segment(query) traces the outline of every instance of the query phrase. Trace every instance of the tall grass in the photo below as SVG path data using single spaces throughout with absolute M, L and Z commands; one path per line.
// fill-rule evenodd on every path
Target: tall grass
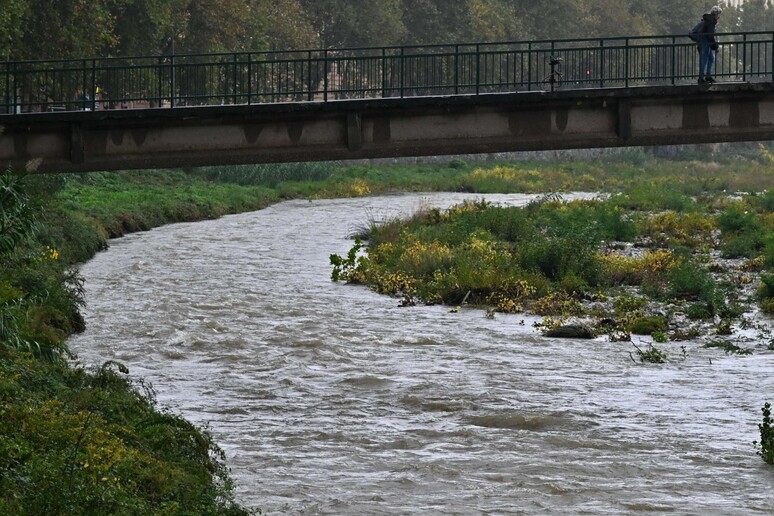
M 323 181 L 331 177 L 337 169 L 337 164 L 330 162 L 308 162 L 300 163 L 262 164 L 193 168 L 190 172 L 191 175 L 204 178 L 211 181 L 228 182 L 243 185 L 261 185 L 270 188 L 274 188 L 281 183 L 290 181 L 297 182 Z
M 0 369 L 0 514 L 247 514 L 233 502 L 233 489 L 220 451 L 209 436 L 181 418 L 158 409 L 150 393 L 104 367 L 92 374 L 67 363 L 66 337 L 85 328 L 79 309 L 84 301 L 83 282 L 71 264 L 86 258 L 104 246 L 104 238 L 93 218 L 69 211 L 64 205 L 104 208 L 98 199 L 88 196 L 97 184 L 127 187 L 126 179 L 98 175 L 66 180 L 7 174 L 0 176 Z M 114 189 L 107 199 L 123 196 L 120 189 Z M 135 174 L 131 180 L 148 179 L 148 174 Z M 61 204 L 51 204 L 55 196 Z

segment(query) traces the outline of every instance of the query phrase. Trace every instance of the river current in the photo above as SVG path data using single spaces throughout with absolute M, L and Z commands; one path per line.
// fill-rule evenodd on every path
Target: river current
M 111 247 L 81 267 L 87 288 L 86 331 L 68 342 L 85 366 L 117 359 L 154 386 L 161 404 L 209 430 L 226 453 L 241 503 L 269 514 L 390 515 L 461 514 L 774 514 L 774 472 L 754 452 L 762 406 L 774 392 L 774 353 L 758 349 L 753 356 L 734 356 L 693 343 L 665 343 L 669 363 L 643 366 L 630 360 L 631 343 L 547 339 L 531 327 L 536 318 L 498 314 L 491 320 L 479 309 L 435 306 L 398 307 L 398 300 L 376 294 L 364 287 L 331 283 L 329 254 L 345 254 L 353 244 L 351 235 L 370 221 L 409 215 L 424 205 L 446 206 L 477 197 L 460 194 L 423 194 L 346 199 L 284 202 L 260 211 L 196 223 L 171 225 L 111 241 Z M 518 195 L 486 195 L 488 201 L 522 205 L 531 197 Z

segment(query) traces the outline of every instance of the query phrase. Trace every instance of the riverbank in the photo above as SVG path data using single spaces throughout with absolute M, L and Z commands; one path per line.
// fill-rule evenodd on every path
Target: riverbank
M 2 310 L 2 342 L 0 364 L 4 416 L 0 423 L 0 464 L 3 468 L 0 512 L 12 513 L 46 507 L 63 513 L 72 508 L 93 507 L 98 512 L 125 506 L 153 512 L 170 508 L 201 513 L 241 513 L 232 500 L 227 472 L 219 451 L 206 434 L 154 406 L 151 393 L 136 394 L 137 384 L 127 379 L 118 364 L 108 364 L 90 374 L 67 364 L 64 339 L 84 326 L 78 308 L 85 301 L 80 279 L 71 267 L 105 248 L 110 238 L 172 222 L 191 221 L 262 208 L 283 199 L 362 196 L 378 192 L 444 190 L 479 192 L 596 190 L 606 192 L 627 186 L 630 198 L 682 204 L 683 197 L 707 191 L 768 189 L 773 181 L 765 160 L 732 160 L 723 165 L 701 161 L 667 162 L 636 155 L 625 160 L 551 163 L 475 164 L 453 161 L 446 164 L 379 167 L 324 164 L 224 168 L 189 171 L 154 171 L 74 176 L 29 177 L 25 187 L 33 196 L 27 197 L 14 185 L 15 203 L 4 202 L 4 227 L 3 268 L 0 277 L 0 306 Z

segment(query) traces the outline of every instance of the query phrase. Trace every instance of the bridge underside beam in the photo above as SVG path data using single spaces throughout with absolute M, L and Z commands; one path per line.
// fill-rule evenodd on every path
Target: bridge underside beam
M 774 140 L 774 83 L 703 86 L 656 87 L 558 92 L 537 92 L 465 96 L 367 100 L 271 105 L 192 107 L 183 108 L 16 115 L 0 117 L 0 164 L 22 169 L 29 160 L 40 160 L 38 172 L 69 172 L 252 163 L 359 159 L 363 158 L 626 146 L 638 146 L 735 141 Z

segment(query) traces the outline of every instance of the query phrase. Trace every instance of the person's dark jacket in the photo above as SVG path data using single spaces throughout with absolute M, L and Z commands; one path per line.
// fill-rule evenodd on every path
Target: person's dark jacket
M 717 20 L 715 16 L 709 13 L 705 13 L 702 18 L 703 24 L 703 29 L 701 34 L 710 45 L 713 50 L 717 49 L 718 45 L 714 35 L 715 33 L 715 29 L 717 24 Z

